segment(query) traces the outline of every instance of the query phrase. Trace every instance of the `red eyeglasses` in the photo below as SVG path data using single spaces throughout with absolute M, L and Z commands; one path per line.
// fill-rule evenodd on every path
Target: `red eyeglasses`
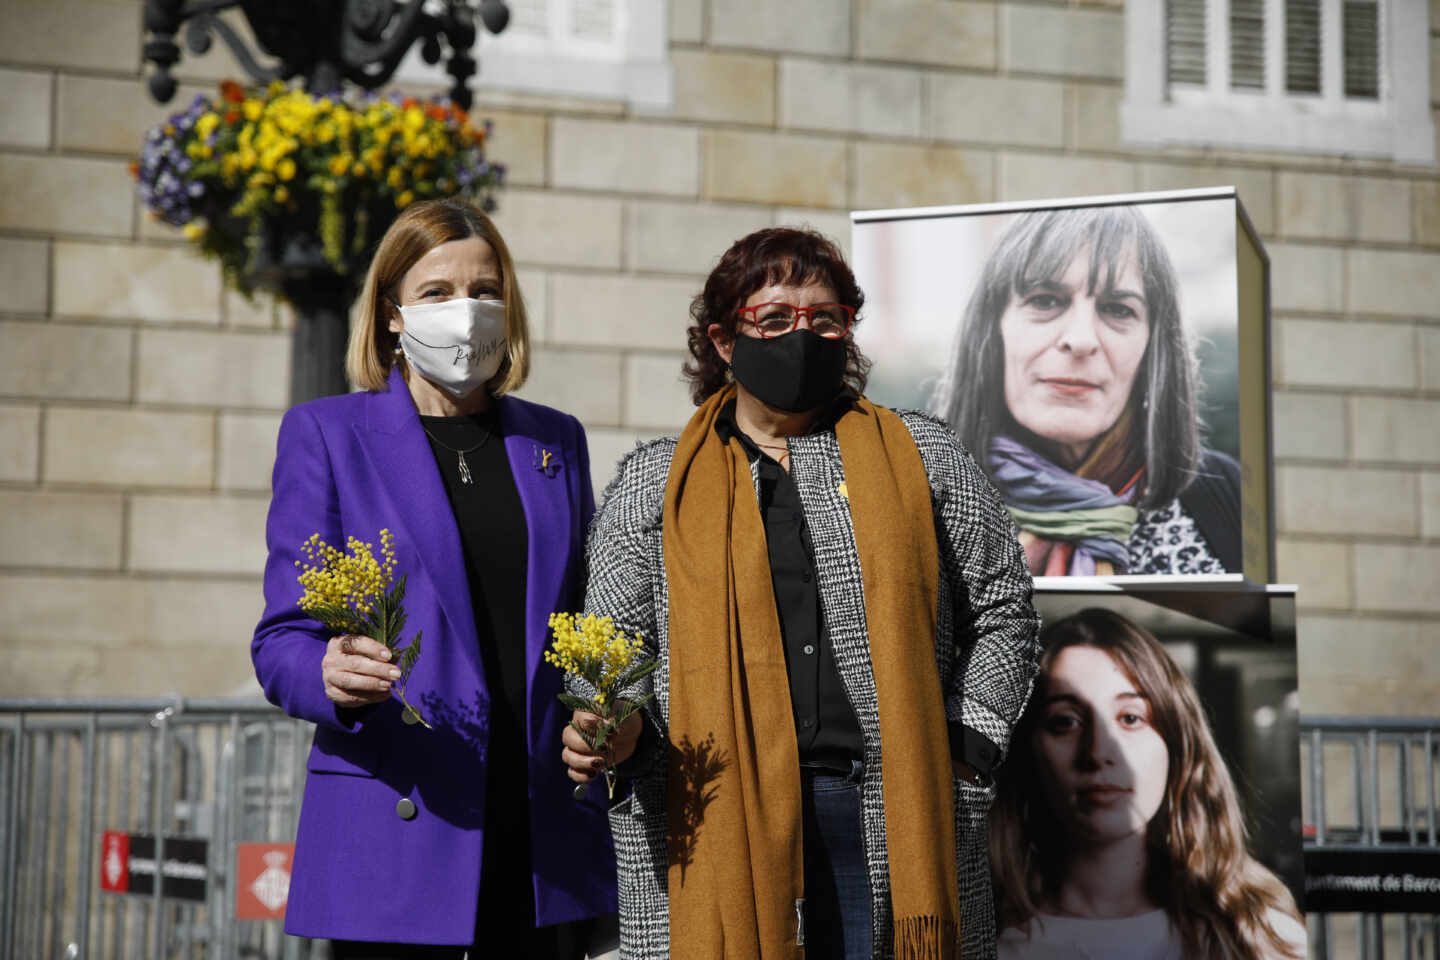
M 769 302 L 737 309 L 739 319 L 752 323 L 762 338 L 771 338 L 790 333 L 797 328 L 802 318 L 808 319 L 809 327 L 815 334 L 828 339 L 839 339 L 845 336 L 853 320 L 855 308 L 839 303 L 818 303 L 805 308 L 782 302 Z

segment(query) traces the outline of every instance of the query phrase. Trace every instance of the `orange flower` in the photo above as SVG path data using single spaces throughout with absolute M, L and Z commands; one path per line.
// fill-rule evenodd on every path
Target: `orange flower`
M 447 112 L 444 106 L 437 104 L 430 107 L 427 111 L 428 115 L 434 120 L 443 122 L 447 117 Z
M 225 112 L 223 117 L 224 121 L 227 125 L 234 125 L 238 123 L 240 119 L 240 113 L 237 111 L 232 109 Z
M 132 178 L 138 179 L 139 173 L 139 166 L 138 162 L 133 161 L 128 164 L 129 172 Z
M 230 103 L 242 103 L 245 97 L 244 91 L 238 83 L 230 80 L 225 80 L 220 83 L 220 90 L 223 100 Z
M 413 97 L 407 97 L 403 99 L 401 106 L 404 109 L 409 109 L 418 105 L 418 101 Z

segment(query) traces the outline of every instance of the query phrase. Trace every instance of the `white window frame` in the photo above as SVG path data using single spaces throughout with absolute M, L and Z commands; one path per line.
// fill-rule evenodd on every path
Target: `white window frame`
M 668 57 L 668 5 L 666 0 L 613 0 L 616 13 L 616 35 L 611 43 L 562 38 L 564 24 L 568 23 L 572 0 L 548 0 L 548 22 L 555 25 L 548 40 L 503 31 L 498 37 L 481 30 L 474 53 L 480 67 L 470 86 L 476 90 L 485 88 L 570 97 L 621 100 L 633 106 L 663 110 L 673 105 L 673 70 Z M 431 66 L 418 57 L 418 50 L 412 50 L 394 74 L 395 81 L 447 85 L 451 81 L 441 64 Z
M 1122 138 L 1128 143 L 1143 145 L 1201 145 L 1387 158 L 1406 164 L 1435 165 L 1436 143 L 1430 104 L 1428 5 L 1420 0 L 1383 0 L 1379 100 L 1346 99 L 1343 92 L 1341 33 L 1341 0 L 1321 0 L 1322 63 L 1320 95 L 1288 94 L 1284 88 L 1284 0 L 1266 0 L 1265 91 L 1238 90 L 1230 88 L 1229 0 L 1207 0 L 1205 85 L 1169 84 L 1166 74 L 1165 3 L 1161 0 L 1129 0 L 1125 10 L 1126 81 L 1121 113 Z

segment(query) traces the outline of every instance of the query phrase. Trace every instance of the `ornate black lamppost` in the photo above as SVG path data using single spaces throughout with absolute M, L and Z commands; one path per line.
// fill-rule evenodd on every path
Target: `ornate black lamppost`
M 371 91 L 387 83 L 411 46 L 419 40 L 423 59 L 432 65 L 444 58 L 453 83 L 448 96 L 467 111 L 473 99 L 467 83 L 478 67 L 470 52 L 477 37 L 476 18 L 494 35 L 503 31 L 510 17 L 504 0 L 345 0 L 146 0 L 144 58 L 156 66 L 148 80 L 150 95 L 163 104 L 175 95 L 177 84 L 170 72 L 182 55 L 176 36 L 184 29 L 185 44 L 193 54 L 204 54 L 218 35 L 256 84 L 302 77 L 308 92 L 322 94 L 338 90 L 347 82 Z M 294 403 L 347 390 L 343 369 L 349 305 L 353 297 L 355 277 L 341 275 L 325 263 L 314 238 L 297 238 L 272 254 L 260 284 L 282 292 L 298 313 L 292 348 L 291 399 Z M 247 19 L 259 50 L 251 50 L 242 36 L 218 14 L 238 7 Z M 262 66 L 260 53 L 274 65 Z

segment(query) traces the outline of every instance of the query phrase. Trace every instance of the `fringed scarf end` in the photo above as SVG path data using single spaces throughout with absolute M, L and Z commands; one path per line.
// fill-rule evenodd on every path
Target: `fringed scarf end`
M 894 952 L 895 960 L 956 960 L 960 955 L 958 926 L 954 923 L 933 915 L 898 918 L 895 922 Z

